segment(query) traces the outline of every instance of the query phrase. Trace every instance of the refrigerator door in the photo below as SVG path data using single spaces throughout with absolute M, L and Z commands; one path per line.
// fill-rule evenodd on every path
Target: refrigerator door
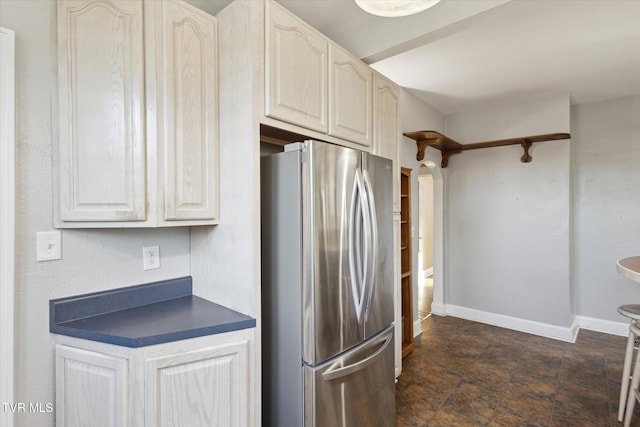
M 361 186 L 357 177 L 361 174 L 362 155 L 360 151 L 315 141 L 306 141 L 302 157 L 302 174 L 303 286 L 302 291 L 303 361 L 311 365 L 316 365 L 362 342 L 364 338 L 364 323 L 358 323 L 358 312 L 364 310 L 365 299 L 362 280 L 358 278 L 363 275 L 362 264 L 363 256 L 362 235 L 355 237 L 356 247 L 351 247 L 354 224 L 363 217 L 352 213 L 354 209 L 362 211 L 366 206 L 359 196 Z M 353 269 L 354 265 L 358 273 L 354 275 Z
M 372 242 L 374 249 L 369 251 L 373 270 L 367 285 L 367 305 L 365 309 L 365 339 L 375 335 L 394 321 L 394 288 L 393 274 L 394 270 L 393 257 L 393 227 L 392 186 L 393 176 L 391 160 L 369 154 L 363 152 L 362 173 L 371 211 L 371 222 L 374 226 Z
M 395 395 L 394 372 L 393 326 L 338 358 L 317 367 L 304 366 L 305 394 L 304 427 L 321 427 L 325 426 L 346 427 L 395 426 Z

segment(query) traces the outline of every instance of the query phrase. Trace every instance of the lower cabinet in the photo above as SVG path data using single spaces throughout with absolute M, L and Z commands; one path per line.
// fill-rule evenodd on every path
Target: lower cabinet
M 56 426 L 248 426 L 253 423 L 254 405 L 251 354 L 253 329 L 244 330 L 139 348 L 129 348 L 64 336 L 56 335 Z

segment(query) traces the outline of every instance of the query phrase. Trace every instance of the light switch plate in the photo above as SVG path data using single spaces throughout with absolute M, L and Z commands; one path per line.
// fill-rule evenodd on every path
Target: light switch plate
M 42 232 L 36 232 L 37 244 L 37 261 L 48 261 L 61 259 L 61 232 L 57 230 L 52 231 Z

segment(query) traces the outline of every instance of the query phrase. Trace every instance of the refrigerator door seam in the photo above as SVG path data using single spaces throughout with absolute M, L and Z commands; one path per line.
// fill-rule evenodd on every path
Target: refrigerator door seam
M 378 234 L 376 214 L 376 209 L 374 197 L 368 172 L 365 168 L 363 171 L 363 180 L 368 202 L 368 211 L 371 237 L 368 242 L 371 247 L 369 252 L 370 254 L 370 261 L 371 271 L 369 277 L 369 285 L 366 286 L 367 292 L 365 315 L 365 322 L 368 318 L 375 288 L 375 274 L 377 261 L 378 241 Z

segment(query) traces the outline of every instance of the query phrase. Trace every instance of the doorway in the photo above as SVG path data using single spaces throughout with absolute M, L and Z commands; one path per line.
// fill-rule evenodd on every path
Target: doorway
M 438 166 L 432 161 L 424 161 L 421 164 L 419 177 L 428 174 L 431 178 L 431 184 L 432 228 L 432 270 L 427 270 L 427 274 L 430 274 L 431 287 L 427 288 L 428 292 L 432 290 L 430 306 L 428 301 L 426 304 L 430 314 L 442 315 L 446 315 L 446 307 L 445 303 L 446 297 L 446 278 L 444 274 L 444 243 L 445 221 L 444 209 L 445 204 L 444 195 L 444 185 L 443 174 L 446 172 Z M 420 211 L 419 216 L 421 222 L 422 220 L 422 212 Z M 418 286 L 418 295 L 420 292 L 420 286 Z
M 433 302 L 433 272 L 434 246 L 433 242 L 434 226 L 433 218 L 434 214 L 433 185 L 433 177 L 427 167 L 423 163 L 419 169 L 418 183 L 419 191 L 419 236 L 418 259 L 418 313 L 420 321 L 422 321 L 431 315 L 431 306 Z

